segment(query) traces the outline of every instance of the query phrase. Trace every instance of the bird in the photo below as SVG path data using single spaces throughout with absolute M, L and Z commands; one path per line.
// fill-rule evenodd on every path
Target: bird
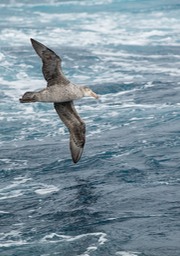
M 86 127 L 85 123 L 80 117 L 78 113 L 75 108 L 73 101 L 81 98 L 86 96 L 91 97 L 98 99 L 99 97 L 96 93 L 86 86 L 77 85 L 69 81 L 64 74 L 62 70 L 61 64 L 62 60 L 55 52 L 47 47 L 43 44 L 39 42 L 34 39 L 30 38 L 33 47 L 35 51 L 42 61 L 42 72 L 47 83 L 47 87 L 41 90 L 33 92 L 31 91 L 25 92 L 23 96 L 19 99 L 20 103 L 28 103 L 37 102 L 54 103 L 54 107 L 59 117 L 68 129 L 70 134 L 70 143 L 69 143 L 71 155 L 73 162 L 76 163 L 79 161 L 82 155 L 85 143 L 85 139 Z

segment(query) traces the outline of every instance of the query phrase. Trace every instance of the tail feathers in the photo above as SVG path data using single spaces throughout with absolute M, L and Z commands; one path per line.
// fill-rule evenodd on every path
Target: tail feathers
M 22 103 L 36 102 L 37 100 L 36 99 L 36 95 L 32 92 L 27 92 L 22 96 L 23 97 L 18 100 Z

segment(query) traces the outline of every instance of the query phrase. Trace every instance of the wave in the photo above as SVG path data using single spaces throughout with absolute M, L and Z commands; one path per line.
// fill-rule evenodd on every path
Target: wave
M 52 243 L 52 245 L 56 244 L 61 245 L 61 249 L 62 251 L 62 246 L 64 247 L 63 251 L 65 252 L 67 250 L 67 252 L 71 253 L 76 250 L 76 252 L 81 251 L 81 253 L 76 255 L 82 256 L 86 256 L 91 255 L 91 253 L 96 251 L 99 247 L 103 246 L 107 241 L 107 237 L 106 233 L 100 232 L 83 234 L 75 236 L 70 236 L 61 234 L 53 233 L 46 235 L 38 241 L 28 241 L 29 239 L 26 240 L 21 238 L 21 232 L 14 230 L 13 230 L 8 233 L 2 235 L 0 243 L 0 248 L 19 247 L 20 245 L 23 249 L 24 245 L 27 249 L 36 245 L 36 248 L 41 248 L 42 245 L 46 247 L 46 248 L 51 246 Z M 82 243 L 82 248 L 77 250 L 76 247 L 78 248 L 78 243 Z M 42 254 L 43 249 L 39 249 L 41 250 L 41 255 L 53 255 L 50 253 L 46 252 L 46 254 Z M 56 249 L 60 254 L 60 252 L 57 246 L 56 245 Z M 74 248 L 70 247 L 72 243 Z M 70 249 L 66 249 L 67 245 Z
M 141 256 L 141 253 L 140 252 L 128 251 L 119 251 L 115 253 L 115 255 L 120 256 Z

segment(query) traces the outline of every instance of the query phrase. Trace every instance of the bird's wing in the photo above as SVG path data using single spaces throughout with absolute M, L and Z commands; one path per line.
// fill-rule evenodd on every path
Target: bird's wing
M 69 130 L 70 134 L 70 145 L 71 155 L 74 163 L 77 163 L 80 159 L 83 152 L 83 150 L 85 142 L 85 130 L 86 132 L 85 124 L 79 116 L 74 106 L 73 101 L 68 101 L 70 102 L 58 103 L 54 103 L 54 106 L 61 120 L 62 120 Z
M 61 64 L 61 58 L 54 52 L 50 49 L 48 48 L 44 45 L 37 41 L 33 39 L 31 39 L 31 42 L 34 49 L 39 56 L 42 60 L 43 63 L 42 70 L 45 80 L 48 82 L 47 86 L 50 86 L 56 84 L 63 86 L 69 84 L 70 82 L 64 75 L 62 71 Z

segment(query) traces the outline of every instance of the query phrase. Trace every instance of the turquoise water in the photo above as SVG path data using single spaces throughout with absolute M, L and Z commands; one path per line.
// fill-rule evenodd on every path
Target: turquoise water
M 180 135 L 179 128 L 180 106 L 180 5 L 178 0 L 147 1 L 119 0 L 52 1 L 14 0 L 0 0 L 0 119 L 0 256 L 50 256 L 54 255 L 77 256 L 179 256 L 180 248 L 179 242 L 180 232 L 180 199 L 179 195 L 180 175 Z M 18 99 L 27 91 L 41 89 L 46 85 L 41 72 L 41 63 L 30 44 L 30 37 L 40 41 L 59 54 L 63 60 L 63 71 L 72 82 L 88 86 L 100 95 L 100 100 L 84 98 L 75 102 L 77 110 L 86 123 L 87 131 L 87 140 L 82 159 L 75 166 L 72 162 L 69 150 L 69 135 L 66 128 L 59 119 L 51 104 L 36 103 L 32 104 L 20 104 Z

